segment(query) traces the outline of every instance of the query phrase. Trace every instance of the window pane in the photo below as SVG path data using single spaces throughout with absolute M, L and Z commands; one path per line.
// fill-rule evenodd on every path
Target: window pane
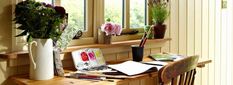
M 52 0 L 35 0 L 38 2 L 44 2 L 48 4 L 52 4 Z
M 123 10 L 123 5 L 122 0 L 105 0 L 105 4 L 104 17 L 106 21 L 108 17 L 109 18 L 110 18 L 112 22 L 120 24 L 122 24 L 123 17 L 122 16 L 123 11 L 122 8 Z
M 145 21 L 146 17 L 144 16 L 146 16 L 145 12 L 146 14 L 145 10 L 146 12 L 145 7 L 145 1 L 147 0 L 130 0 L 130 28 L 143 28 L 145 24 Z
M 75 28 L 78 28 L 83 31 L 87 31 L 85 25 L 85 9 L 84 11 L 85 7 L 85 0 L 61 0 L 61 6 L 63 6 L 66 10 L 66 11 L 68 14 L 68 25 Z

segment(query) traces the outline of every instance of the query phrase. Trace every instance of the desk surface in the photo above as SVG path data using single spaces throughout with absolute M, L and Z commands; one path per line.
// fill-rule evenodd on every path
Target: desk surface
M 133 82 L 137 80 L 144 79 L 150 79 L 152 81 L 157 81 L 158 73 L 159 72 L 151 72 L 149 73 L 144 73 L 139 75 L 131 76 L 129 77 L 131 78 L 123 79 L 108 79 L 110 80 L 114 80 L 112 81 L 105 81 L 89 80 L 84 80 L 71 78 L 57 77 L 57 76 L 52 79 L 48 80 L 40 80 L 42 81 L 34 80 L 30 80 L 28 75 L 20 75 L 12 76 L 11 79 L 15 81 L 17 84 L 22 85 L 121 85 L 127 83 L 128 83 L 128 84 L 125 85 L 128 85 L 130 83 L 129 82 L 133 81 Z M 208 61 L 203 61 L 198 63 L 198 67 L 202 67 L 201 68 L 205 66 L 205 64 L 207 64 L 211 62 L 211 60 L 206 60 Z M 146 58 L 145 57 L 144 61 L 149 61 L 152 59 Z M 140 80 L 139 83 L 141 83 Z M 154 84 L 156 83 L 154 82 L 153 82 Z M 150 78 L 155 78 L 153 79 Z M 149 82 L 144 82 L 147 83 Z M 146 85 L 148 84 L 143 84 Z

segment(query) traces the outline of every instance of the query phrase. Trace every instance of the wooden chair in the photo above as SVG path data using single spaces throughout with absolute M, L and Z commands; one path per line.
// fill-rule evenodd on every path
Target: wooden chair
M 189 56 L 191 57 L 187 57 L 183 59 L 173 62 L 162 68 L 159 72 L 160 82 L 159 80 L 160 85 L 194 85 L 194 81 L 196 72 L 196 69 L 195 69 L 197 66 L 199 56 Z

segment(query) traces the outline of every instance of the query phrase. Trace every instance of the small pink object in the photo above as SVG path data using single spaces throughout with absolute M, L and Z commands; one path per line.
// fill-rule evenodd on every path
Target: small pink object
M 108 22 L 104 24 L 102 24 L 101 29 L 101 31 L 105 32 L 107 36 L 108 35 L 120 35 L 122 30 L 122 27 L 120 25 L 109 22 Z

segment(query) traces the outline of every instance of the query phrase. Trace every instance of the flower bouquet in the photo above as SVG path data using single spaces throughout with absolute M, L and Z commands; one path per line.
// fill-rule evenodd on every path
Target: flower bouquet
M 106 20 L 109 21 L 104 24 L 103 23 L 101 27 L 101 31 L 103 31 L 105 33 L 104 38 L 104 43 L 106 44 L 110 44 L 111 42 L 111 36 L 114 35 L 120 35 L 122 31 L 122 29 L 121 25 L 114 23 L 110 22 L 110 19 Z
M 54 59 L 56 64 L 56 58 L 60 58 L 60 56 L 58 52 L 56 57 L 56 51 L 53 47 L 61 36 L 66 26 L 65 24 L 64 26 L 64 20 L 65 20 L 67 16 L 66 12 L 64 8 L 60 6 L 54 6 L 50 4 L 43 3 L 37 2 L 34 0 L 26 0 L 16 4 L 15 12 L 15 16 L 14 20 L 17 25 L 17 29 L 22 30 L 22 33 L 21 33 L 15 37 L 22 36 L 27 36 L 28 48 L 30 61 L 30 78 L 37 80 L 45 80 L 50 79 L 54 76 L 54 71 L 53 67 L 54 63 Z M 61 69 L 62 65 L 60 60 Z M 57 70 L 57 65 L 55 67 Z M 43 71 L 46 70 L 46 73 Z

